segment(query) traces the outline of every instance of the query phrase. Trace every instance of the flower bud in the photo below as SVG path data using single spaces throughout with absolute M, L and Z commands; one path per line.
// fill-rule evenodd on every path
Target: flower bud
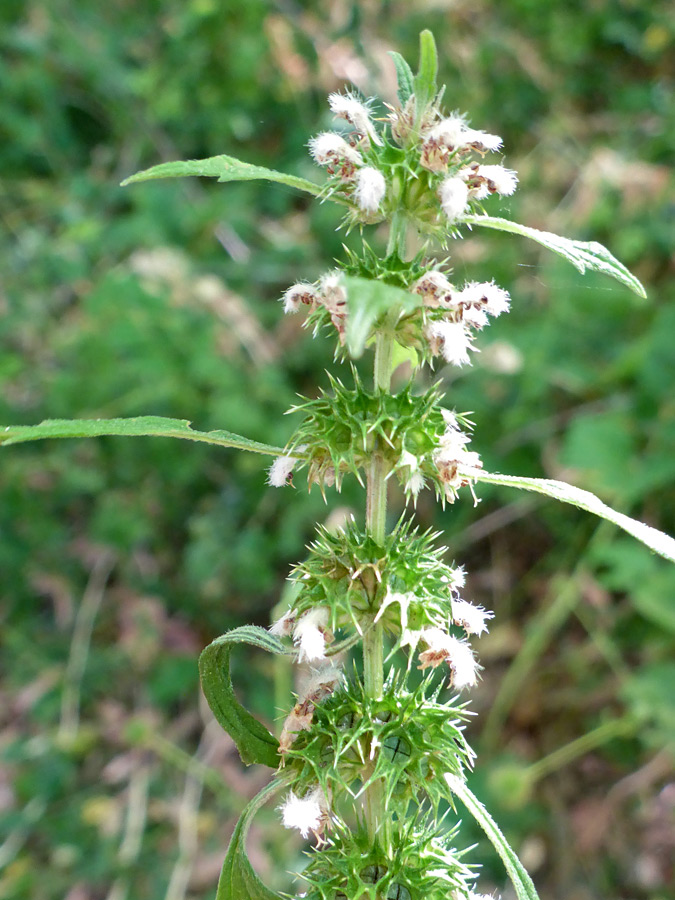
M 443 211 L 449 220 L 453 222 L 460 218 L 465 212 L 469 201 L 469 191 L 465 182 L 460 176 L 451 176 L 443 181 L 439 191 L 439 195 Z
M 385 194 L 386 190 L 386 182 L 382 173 L 374 167 L 367 166 L 358 170 L 356 177 L 356 187 L 354 195 L 358 205 L 364 212 L 371 213 L 376 213 Z

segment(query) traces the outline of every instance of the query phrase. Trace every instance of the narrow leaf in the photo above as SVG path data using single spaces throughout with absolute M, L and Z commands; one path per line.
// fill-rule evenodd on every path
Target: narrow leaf
M 281 896 L 264 885 L 254 870 L 246 854 L 246 838 L 253 818 L 259 808 L 283 786 L 282 782 L 274 780 L 261 791 L 247 806 L 241 816 L 233 833 L 223 865 L 217 889 L 216 900 L 281 900 Z
M 653 527 L 649 526 L 613 509 L 605 504 L 596 496 L 590 492 L 557 480 L 511 476 L 485 472 L 481 469 L 469 467 L 461 467 L 462 474 L 469 478 L 488 483 L 513 487 L 539 493 L 576 506 L 614 523 L 658 554 L 675 563 L 675 539 Z
M 7 426 L 0 429 L 0 444 L 7 445 L 42 439 L 95 437 L 102 436 L 150 436 L 178 438 L 208 443 L 275 456 L 283 455 L 283 449 L 260 443 L 236 434 L 221 430 L 205 432 L 191 430 L 190 421 L 153 416 L 145 416 L 132 418 L 81 420 L 46 420 L 35 426 Z
M 397 93 L 401 106 L 404 106 L 413 93 L 414 85 L 413 86 L 414 77 L 411 69 L 406 60 L 398 53 L 394 51 L 389 51 L 389 54 L 392 58 L 396 68 L 398 88 Z
M 446 774 L 445 779 L 451 792 L 459 798 L 476 821 L 481 827 L 501 858 L 504 865 L 517 894 L 518 900 L 539 900 L 534 884 L 515 853 L 506 840 L 500 829 L 485 808 L 460 778 L 451 774 Z
M 234 646 L 241 643 L 248 644 L 281 656 L 287 652 L 282 642 L 263 628 L 255 626 L 243 626 L 226 633 L 215 640 L 202 651 L 198 662 L 203 693 L 217 721 L 234 740 L 243 762 L 247 765 L 258 762 L 277 769 L 280 760 L 277 739 L 236 700 L 230 676 L 230 656 Z
M 122 186 L 147 180 L 190 176 L 216 177 L 219 182 L 261 180 L 280 183 L 317 196 L 322 192 L 321 187 L 303 178 L 244 162 L 226 155 L 221 155 L 200 160 L 175 161 L 160 164 L 132 175 L 122 182 Z
M 348 313 L 346 331 L 346 342 L 350 355 L 354 358 L 360 357 L 376 321 L 386 314 L 398 315 L 412 311 L 423 303 L 420 296 L 377 280 L 373 280 L 355 276 L 343 276 L 343 283 L 347 292 Z
M 437 90 L 436 86 L 438 67 L 438 63 L 436 46 L 432 31 L 425 30 L 420 33 L 420 56 L 418 72 L 414 79 L 414 91 L 416 98 L 416 116 L 421 116 L 427 105 L 435 97 Z
M 641 282 L 601 244 L 597 242 L 586 242 L 565 238 L 561 236 L 517 223 L 503 218 L 480 215 L 470 215 L 462 218 L 462 222 L 469 225 L 476 225 L 528 237 L 571 262 L 582 275 L 586 270 L 597 271 L 616 279 L 625 285 L 642 298 L 646 298 L 646 292 Z

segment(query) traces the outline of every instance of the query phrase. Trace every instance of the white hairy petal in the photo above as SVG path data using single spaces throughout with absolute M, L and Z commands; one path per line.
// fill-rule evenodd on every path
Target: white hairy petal
M 386 182 L 384 177 L 378 169 L 369 166 L 359 169 L 356 178 L 355 198 L 357 203 L 362 210 L 372 213 L 376 212 L 386 192 Z
M 311 662 L 325 659 L 325 639 L 324 630 L 328 624 L 329 610 L 324 607 L 316 607 L 303 614 L 296 624 L 293 633 L 294 640 L 300 647 L 299 661 L 307 660 Z
M 464 137 L 466 145 L 482 151 L 496 151 L 502 146 L 503 142 L 500 136 L 469 128 L 466 131 Z
M 295 828 L 299 830 L 303 838 L 307 838 L 310 831 L 319 832 L 324 809 L 321 803 L 322 795 L 321 789 L 317 787 L 304 798 L 298 797 L 294 792 L 290 791 L 281 807 L 282 820 L 284 827 L 290 829 Z
M 308 304 L 316 300 L 317 296 L 315 287 L 309 283 L 302 282 L 291 286 L 287 289 L 282 298 L 284 313 L 294 313 L 298 311 L 303 302 Z
M 456 220 L 462 216 L 466 210 L 469 198 L 469 192 L 466 184 L 463 179 L 457 176 L 451 176 L 442 182 L 439 193 L 442 208 L 444 213 L 451 222 Z
M 328 95 L 328 100 L 331 111 L 337 117 L 345 119 L 359 132 L 380 146 L 381 141 L 375 130 L 370 117 L 370 113 L 367 107 L 351 94 L 342 94 L 335 92 Z
M 275 487 L 281 487 L 287 484 L 288 478 L 292 472 L 295 466 L 300 460 L 292 456 L 279 456 L 274 461 L 268 472 L 268 484 Z
M 358 151 L 349 145 L 339 134 L 332 132 L 324 132 L 310 139 L 309 144 L 310 153 L 317 164 L 326 166 L 337 160 L 345 160 L 357 165 L 362 164 L 362 158 Z
M 470 363 L 468 351 L 474 349 L 472 345 L 472 337 L 462 322 L 449 322 L 444 320 L 430 322 L 425 329 L 425 334 L 432 345 L 437 341 L 440 342 L 440 349 L 444 358 L 448 363 L 459 366 Z
M 481 177 L 486 179 L 490 188 L 503 196 L 510 196 L 515 192 L 518 182 L 518 178 L 516 172 L 499 165 L 479 165 L 476 174 Z
M 487 620 L 495 617 L 493 613 L 459 598 L 455 599 L 453 598 L 451 602 L 452 612 L 452 617 L 454 624 L 465 629 L 467 634 L 474 634 L 479 636 L 484 632 L 488 632 Z
M 422 638 L 427 644 L 431 652 L 443 654 L 452 671 L 452 685 L 459 689 L 476 685 L 479 667 L 472 650 L 468 642 L 457 638 L 436 627 L 422 629 Z
M 284 636 L 289 636 L 292 632 L 296 616 L 294 609 L 290 609 L 285 613 L 275 622 L 270 626 L 269 630 L 271 634 L 281 637 Z

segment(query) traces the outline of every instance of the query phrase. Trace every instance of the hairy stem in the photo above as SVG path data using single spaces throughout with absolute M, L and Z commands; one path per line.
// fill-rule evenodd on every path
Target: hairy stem
M 372 455 L 367 480 L 366 528 L 377 543 L 383 544 L 386 532 L 387 488 L 385 458 L 375 445 Z M 364 687 L 367 696 L 378 700 L 382 695 L 384 679 L 383 654 L 383 624 L 377 623 L 365 632 L 363 642 Z M 374 371 L 374 386 L 376 390 L 390 391 L 394 341 L 391 333 L 384 329 L 376 335 Z M 379 833 L 380 839 L 386 836 L 386 814 L 382 781 L 378 780 L 366 791 L 364 801 L 366 821 L 372 838 Z M 397 251 L 402 257 L 405 253 L 406 237 L 406 223 L 403 216 L 396 214 L 392 221 L 387 253 Z

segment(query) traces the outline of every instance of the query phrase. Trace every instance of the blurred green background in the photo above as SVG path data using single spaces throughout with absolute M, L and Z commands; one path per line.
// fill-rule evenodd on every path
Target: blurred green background
M 226 153 L 316 179 L 304 145 L 312 134 L 331 125 L 324 96 L 346 83 L 391 100 L 395 92 L 391 48 L 416 63 L 418 31 L 428 26 L 437 36 L 447 108 L 470 111 L 473 125 L 504 136 L 507 164 L 519 170 L 522 188 L 507 203 L 490 207 L 534 226 L 605 244 L 646 283 L 646 303 L 603 276 L 579 276 L 568 264 L 517 238 L 483 232 L 451 247 L 456 280 L 494 278 L 513 294 L 513 311 L 485 331 L 473 369 L 442 372 L 450 406 L 474 412 L 476 448 L 490 471 L 563 478 L 598 493 L 621 510 L 675 534 L 675 195 L 669 166 L 675 145 L 675 10 L 667 0 L 511 0 L 365 0 L 249 0 L 244 4 L 214 0 L 4 1 L 0 9 L 0 170 L 1 174 L 0 423 L 30 424 L 47 417 L 166 415 L 280 445 L 294 428 L 286 408 L 324 382 L 333 347 L 282 316 L 278 298 L 291 282 L 318 277 L 340 253 L 339 212 L 269 184 L 219 184 L 194 180 L 119 188 L 122 178 L 158 161 Z M 159 439 L 103 439 L 6 448 L 0 466 L 0 897 L 15 900 L 209 900 L 237 814 L 269 773 L 245 770 L 199 700 L 196 655 L 218 633 L 244 622 L 268 624 L 290 566 L 335 506 L 361 511 L 362 498 L 350 488 L 324 505 L 317 491 L 266 488 L 264 458 Z M 467 597 L 497 611 L 491 634 L 479 643 L 485 677 L 472 699 L 479 716 L 470 731 L 480 761 L 473 781 L 549 900 L 658 900 L 675 897 L 675 571 L 618 530 L 570 507 L 485 486 L 477 509 L 466 499 L 441 513 L 425 495 L 418 506 L 419 521 L 442 529 L 450 556 L 470 571 Z M 258 818 L 250 840 L 253 862 L 272 884 L 291 889 L 286 872 L 301 865 L 301 846 L 268 811 Z M 235 675 L 249 704 L 270 722 L 277 720 L 271 660 L 243 655 Z M 499 864 L 481 842 L 472 857 L 484 865 L 479 889 L 511 897 Z

